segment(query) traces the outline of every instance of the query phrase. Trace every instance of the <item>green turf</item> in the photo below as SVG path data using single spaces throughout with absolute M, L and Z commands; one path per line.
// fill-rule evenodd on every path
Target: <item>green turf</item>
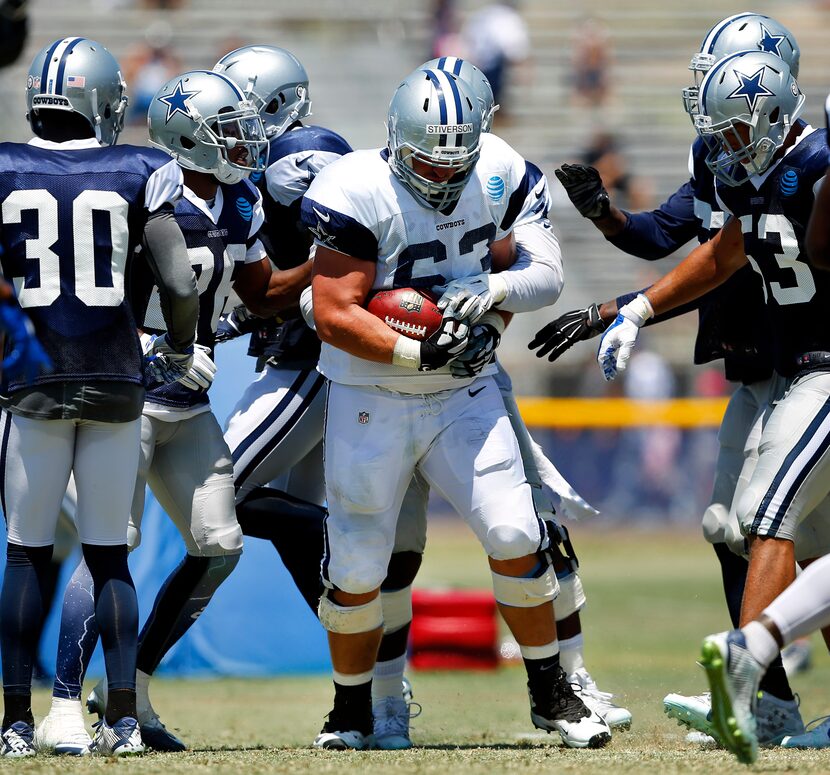
M 0 772 L 113 772 L 112 765 L 122 773 L 341 773 L 366 775 L 377 772 L 493 774 L 497 773 L 740 772 L 748 770 L 725 752 L 701 750 L 683 743 L 684 730 L 662 714 L 661 697 L 669 691 L 697 693 L 705 688 L 704 673 L 695 663 L 703 635 L 726 627 L 716 561 L 711 550 L 693 534 L 626 534 L 585 531 L 574 528 L 590 604 L 584 613 L 587 665 L 603 689 L 614 691 L 635 716 L 632 731 L 615 735 L 610 747 L 598 752 L 561 749 L 556 738 L 538 733 L 530 725 L 523 671 L 518 665 L 483 673 L 411 673 L 417 701 L 423 704 L 423 714 L 413 721 L 413 738 L 419 747 L 409 752 L 319 752 L 307 748 L 331 705 L 331 684 L 326 676 L 266 680 L 158 681 L 152 687 L 153 700 L 163 719 L 192 745 L 189 754 L 151 755 L 115 764 L 102 760 L 71 761 L 49 757 L 0 764 Z M 419 582 L 425 586 L 489 586 L 489 575 L 483 554 L 465 530 L 436 525 L 430 528 L 430 542 Z M 795 680 L 795 689 L 801 693 L 805 720 L 830 710 L 830 660 L 815 639 L 815 668 Z M 830 772 L 830 752 L 777 751 L 762 751 L 751 772 Z M 44 712 L 49 700 L 43 692 L 36 697 L 35 713 Z

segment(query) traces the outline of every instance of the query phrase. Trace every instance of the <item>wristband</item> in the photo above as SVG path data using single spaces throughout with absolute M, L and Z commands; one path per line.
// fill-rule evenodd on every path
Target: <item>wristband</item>
M 492 311 L 487 311 L 475 325 L 490 325 L 497 330 L 499 336 L 503 335 L 506 327 L 506 324 L 502 316 L 496 312 Z
M 502 277 L 498 273 L 494 274 L 491 273 L 488 277 L 488 286 L 493 300 L 493 304 L 497 304 L 504 300 L 507 296 L 509 288 L 507 280 Z
M 416 370 L 420 368 L 421 362 L 420 350 L 421 348 L 421 343 L 414 339 L 400 335 L 396 341 L 392 355 L 392 364 L 396 366 L 408 368 Z
M 654 310 L 649 300 L 644 294 L 640 293 L 620 311 L 621 314 L 639 327 L 642 327 L 648 320 L 654 316 Z

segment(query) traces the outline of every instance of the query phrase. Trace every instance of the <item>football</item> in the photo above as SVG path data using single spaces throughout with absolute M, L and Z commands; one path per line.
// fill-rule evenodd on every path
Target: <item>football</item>
M 368 297 L 367 310 L 385 322 L 392 329 L 404 335 L 417 340 L 425 340 L 439 329 L 443 314 L 436 304 L 440 296 L 426 289 L 401 288 L 397 289 L 375 291 Z

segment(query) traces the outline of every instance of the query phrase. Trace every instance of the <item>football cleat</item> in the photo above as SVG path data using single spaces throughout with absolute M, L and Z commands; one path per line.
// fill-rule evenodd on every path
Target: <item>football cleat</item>
M 140 754 L 145 750 L 142 740 L 138 722 L 135 718 L 123 717 L 117 721 L 111 726 L 103 719 L 94 725 L 95 733 L 90 751 L 100 755 L 117 757 Z
M 23 721 L 16 721 L 0 733 L 0 756 L 10 758 L 20 758 L 33 756 L 37 753 L 34 741 L 34 730 L 31 725 Z
M 663 699 L 664 712 L 671 718 L 675 719 L 679 725 L 685 726 L 690 729 L 707 737 L 714 738 L 715 734 L 711 711 L 711 696 L 708 691 L 700 695 L 692 695 L 688 696 L 674 693 L 669 694 Z
M 781 747 L 786 748 L 809 749 L 821 749 L 830 748 L 830 716 L 825 716 L 814 720 L 807 725 L 812 728 L 801 734 L 784 737 L 781 742 Z
M 179 752 L 188 750 L 186 744 L 174 734 L 168 730 L 155 713 L 147 717 L 142 716 L 139 720 L 142 740 L 146 747 L 161 752 Z
M 686 743 L 696 745 L 703 747 L 721 747 L 717 740 L 711 736 L 695 730 L 693 730 L 686 734 L 684 739 Z
M 336 702 L 335 706 L 329 714 L 323 728 L 313 742 L 313 747 L 336 750 L 362 750 L 368 747 L 372 733 L 373 721 L 370 708 L 366 709 L 370 712 L 360 714 L 361 717 L 355 717 L 355 714 L 340 706 Z
M 528 685 L 531 705 L 531 719 L 535 727 L 550 732 L 558 732 L 562 741 L 569 748 L 597 748 L 605 746 L 611 739 L 611 731 L 606 722 L 594 711 L 588 708 L 575 692 L 561 666 L 556 665 L 557 672 L 551 685 L 544 690 L 545 697 L 536 698 Z
M 597 713 L 607 724 L 612 729 L 627 730 L 631 728 L 632 716 L 630 711 L 617 705 L 611 701 L 614 695 L 610 693 L 599 690 L 594 680 L 585 668 L 580 668 L 567 677 L 576 694 L 589 709 Z
M 103 680 L 94 687 L 87 697 L 86 702 L 86 706 L 87 710 L 90 715 L 97 715 L 99 719 L 103 719 L 106 706 L 106 685 Z
M 89 753 L 92 740 L 85 727 L 80 701 L 53 697 L 51 709 L 45 718 L 37 725 L 34 740 L 36 748 L 40 751 L 51 751 L 60 755 L 82 756 Z
M 717 738 L 728 749 L 733 752 L 741 763 L 750 764 L 757 759 L 758 748 L 757 727 L 754 713 L 757 700 L 759 682 L 765 671 L 764 667 L 749 653 L 743 633 L 739 629 L 709 636 L 703 641 L 700 661 L 707 674 L 710 685 L 712 700 L 712 714 Z
M 405 675 L 402 679 L 402 697 L 405 702 L 410 703 L 412 702 L 414 695 L 412 684 L 408 678 Z
M 803 734 L 805 729 L 800 713 L 798 699 L 784 701 L 766 692 L 759 692 L 755 714 L 756 720 L 758 741 L 761 746 L 779 746 L 784 738 Z
M 411 748 L 412 744 L 409 733 L 409 720 L 421 714 L 421 706 L 417 703 L 410 703 L 401 698 L 393 697 L 385 697 L 373 704 L 373 733 L 369 743 L 369 747 L 381 750 L 403 750 Z M 418 710 L 413 713 L 411 709 L 414 705 Z
M 801 638 L 792 642 L 781 651 L 781 658 L 786 674 L 790 678 L 798 673 L 806 671 L 811 667 L 812 646 L 810 640 L 806 638 Z

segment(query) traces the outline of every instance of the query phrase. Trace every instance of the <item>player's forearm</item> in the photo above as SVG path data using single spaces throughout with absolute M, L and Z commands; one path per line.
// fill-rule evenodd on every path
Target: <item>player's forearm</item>
M 607 239 L 615 237 L 621 234 L 625 229 L 627 222 L 627 214 L 611 204 L 607 214 L 603 215 L 598 218 L 590 219 L 594 225 Z
M 160 210 L 151 214 L 145 227 L 143 243 L 147 260 L 155 276 L 158 287 L 162 313 L 167 329 L 168 340 L 175 349 L 183 351 L 194 343 L 198 314 L 198 295 L 195 276 L 190 263 L 184 238 L 171 210 Z
M 506 284 L 506 293 L 504 299 L 498 304 L 499 309 L 514 313 L 533 311 L 554 304 L 559 297 L 563 286 L 562 260 L 560 246 L 551 228 L 545 228 L 540 221 L 520 226 L 515 229 L 516 245 L 516 262 L 498 276 Z
M 364 359 L 383 363 L 391 363 L 395 345 L 401 335 L 395 332 L 381 320 L 356 304 L 350 304 L 338 307 L 319 303 L 315 300 L 313 312 L 317 336 L 324 342 L 351 354 Z
M 313 262 L 309 260 L 300 266 L 284 270 L 279 270 L 272 272 L 262 304 L 269 310 L 270 314 L 274 314 L 298 305 L 301 293 L 311 282 Z

